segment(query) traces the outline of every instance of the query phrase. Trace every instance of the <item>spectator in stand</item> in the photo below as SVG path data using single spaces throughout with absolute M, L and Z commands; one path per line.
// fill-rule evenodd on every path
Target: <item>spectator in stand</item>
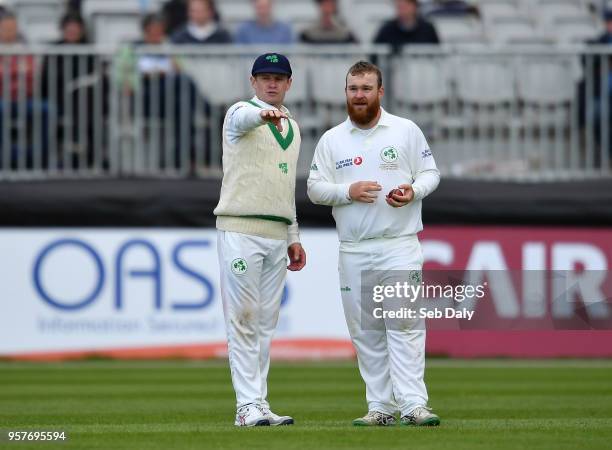
M 398 52 L 402 45 L 413 44 L 439 44 L 439 38 L 435 29 L 431 23 L 420 17 L 419 13 L 417 0 L 395 0 L 396 17 L 386 23 L 379 29 L 373 43 L 382 44 L 388 44 L 392 45 L 394 52 Z
M 584 77 L 579 86 L 579 108 L 580 126 L 585 127 L 592 123 L 594 136 L 597 143 L 601 146 L 601 136 L 602 126 L 612 130 L 612 57 L 603 54 L 583 55 Z M 612 10 L 605 10 L 603 16 L 605 23 L 605 31 L 594 40 L 588 41 L 588 45 L 612 45 Z M 608 58 L 608 74 L 602 74 L 602 65 L 604 58 Z M 608 152 L 612 160 L 612 134 L 609 139 Z M 606 102 L 608 111 L 606 124 L 603 119 Z M 592 92 L 590 108 L 587 108 L 589 93 Z M 587 88 L 587 78 L 591 85 Z M 588 59 L 592 61 L 591 65 L 587 63 Z M 597 164 L 602 163 L 597 160 Z
M 27 54 L 15 54 L 13 55 L 0 55 L 0 147 L 4 141 L 4 133 L 13 133 L 11 129 L 5 130 L 5 114 L 10 116 L 10 122 L 14 122 L 24 129 L 27 140 L 27 148 L 20 148 L 15 145 L 11 145 L 11 149 L 0 149 L 0 154 L 5 151 L 10 151 L 13 166 L 21 154 L 25 153 L 27 165 L 31 166 L 33 145 L 33 123 L 35 114 L 41 119 L 42 129 L 41 144 L 43 161 L 46 161 L 47 153 L 46 125 L 48 116 L 48 110 L 46 104 L 33 98 L 34 87 L 35 60 L 33 55 Z M 25 43 L 20 35 L 16 16 L 6 10 L 0 17 L 0 45 L 5 46 L 19 45 Z M 11 144 L 17 140 L 12 139 Z
M 78 82 L 81 77 L 89 77 L 94 71 L 95 59 L 93 55 L 82 56 L 74 54 L 59 54 L 51 58 L 48 56 L 44 58 L 42 68 L 42 87 L 43 95 L 46 99 L 54 88 L 56 98 L 59 103 L 58 112 L 62 115 L 65 107 L 63 103 L 68 90 L 74 90 L 73 97 L 75 96 Z M 61 39 L 52 43 L 54 45 L 89 45 L 85 22 L 79 14 L 70 11 L 60 19 Z M 50 83 L 55 80 L 54 86 Z M 72 102 L 77 103 L 74 97 Z
M 172 56 L 161 54 L 141 54 L 137 56 L 134 51 L 134 48 L 140 46 L 157 46 L 165 44 L 167 37 L 165 27 L 165 21 L 162 15 L 152 13 L 145 15 L 141 23 L 142 38 L 131 45 L 124 46 L 119 53 L 116 66 L 116 74 L 119 85 L 121 85 L 126 94 L 132 94 L 134 90 L 138 88 L 142 76 L 145 86 L 150 77 L 155 77 L 162 78 L 173 73 L 178 70 L 178 65 Z
M 96 73 L 96 56 L 91 54 L 85 55 L 63 53 L 45 57 L 43 61 L 41 86 L 43 98 L 55 106 L 59 118 L 57 134 L 58 143 L 63 150 L 71 152 L 74 164 L 78 165 L 78 157 L 86 154 L 90 164 L 93 160 L 94 140 L 94 107 L 95 88 L 99 85 L 104 85 L 105 81 L 101 73 Z M 60 25 L 62 38 L 52 44 L 65 46 L 88 45 L 87 29 L 83 19 L 78 13 L 70 12 L 61 18 Z M 87 136 L 84 142 L 81 136 Z M 83 127 L 86 133 L 82 135 Z
M 34 64 L 34 57 L 31 55 L 8 55 L 4 56 L 0 56 L 0 95 L 3 101 L 3 107 L 7 100 L 14 103 L 20 100 L 20 96 L 22 89 L 27 99 L 31 99 L 33 91 Z M 0 18 L 0 45 L 6 46 L 24 44 L 24 40 L 20 37 L 16 16 L 9 12 L 5 12 Z M 3 98 L 6 88 L 4 84 L 7 80 L 9 84 L 8 90 L 10 98 L 8 99 Z M 6 67 L 9 72 L 8 76 L 4 73 Z
M 173 146 L 176 164 L 168 157 L 168 152 L 162 152 L 157 162 L 164 168 L 172 167 L 177 168 L 181 167 L 184 153 L 188 153 L 191 161 L 193 161 L 193 149 L 195 129 L 194 120 L 196 113 L 196 102 L 201 102 L 198 106 L 205 114 L 209 114 L 209 107 L 206 102 L 199 94 L 192 80 L 181 71 L 179 62 L 170 56 L 161 54 L 147 54 L 135 55 L 134 48 L 140 46 L 162 46 L 166 41 L 165 24 L 163 16 L 158 14 L 147 14 L 142 21 L 143 39 L 123 49 L 117 64 L 118 72 L 118 81 L 127 95 L 140 91 L 134 98 L 136 102 L 141 102 L 142 113 L 149 123 L 156 123 L 162 133 L 174 132 Z M 149 140 L 156 139 L 158 143 L 167 141 L 154 134 Z M 183 146 L 189 145 L 185 140 L 192 143 L 188 152 L 182 152 Z M 165 127 L 169 119 L 174 125 L 170 130 Z M 152 126 L 149 131 L 157 129 Z
M 172 36 L 175 32 L 184 26 L 187 22 L 187 0 L 168 0 L 161 6 L 161 13 L 164 17 L 165 29 L 168 36 Z
M 289 44 L 293 43 L 293 36 L 291 28 L 288 24 L 274 19 L 272 0 L 251 0 L 255 11 L 255 20 L 250 20 L 243 23 L 239 26 L 236 35 L 236 43 L 243 44 Z
M 141 25 L 142 34 L 143 38 L 135 43 L 136 46 L 140 45 L 155 46 L 165 44 L 167 38 L 164 17 L 158 14 L 152 13 L 146 15 L 143 19 Z M 143 55 L 139 57 L 136 63 L 138 72 L 147 75 L 158 74 L 165 75 L 174 73 L 178 67 L 173 58 L 167 55 L 159 54 L 152 54 L 150 55 Z
M 81 15 L 82 0 L 67 0 L 65 1 L 66 5 L 66 12 Z
M 612 10 L 608 10 L 604 12 L 605 29 L 603 33 L 593 41 L 589 42 L 591 44 L 612 44 Z
M 179 44 L 224 44 L 232 42 L 230 34 L 219 25 L 219 18 L 213 0 L 188 0 L 187 5 L 187 13 L 188 23 L 174 33 L 171 38 L 172 43 Z
M 300 40 L 302 43 L 315 44 L 339 44 L 356 43 L 357 41 L 349 29 L 338 16 L 338 9 L 337 0 L 316 0 L 319 10 L 319 20 L 300 34 Z

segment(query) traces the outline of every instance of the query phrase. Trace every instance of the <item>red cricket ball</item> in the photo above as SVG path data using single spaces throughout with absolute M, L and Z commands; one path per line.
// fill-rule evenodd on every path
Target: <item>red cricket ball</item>
M 404 192 L 400 189 L 396 188 L 394 189 L 393 189 L 387 194 L 387 198 L 393 199 L 393 197 L 391 196 L 395 195 L 404 196 Z

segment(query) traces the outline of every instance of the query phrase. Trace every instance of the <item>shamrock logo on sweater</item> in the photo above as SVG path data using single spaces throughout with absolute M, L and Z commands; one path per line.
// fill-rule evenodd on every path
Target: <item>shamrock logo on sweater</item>
M 231 269 L 233 273 L 237 275 L 241 275 L 247 272 L 248 268 L 248 265 L 246 261 L 242 258 L 237 258 L 232 261 L 231 265 Z

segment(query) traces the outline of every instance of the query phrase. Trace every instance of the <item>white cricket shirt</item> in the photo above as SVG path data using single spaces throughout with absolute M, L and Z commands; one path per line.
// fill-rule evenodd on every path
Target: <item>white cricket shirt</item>
M 378 122 L 372 129 L 362 130 L 355 126 L 350 119 L 327 131 L 321 138 L 316 148 L 308 181 L 308 196 L 314 203 L 333 206 L 332 212 L 341 242 L 358 242 L 366 239 L 399 237 L 413 235 L 422 230 L 421 207 L 422 199 L 435 190 L 439 183 L 440 176 L 432 153 L 422 132 L 412 121 L 387 113 L 383 108 Z M 382 187 L 374 203 L 353 202 L 348 195 L 350 184 L 359 181 L 377 181 Z M 402 184 L 411 184 L 415 194 L 414 200 L 404 207 L 394 208 L 386 203 L 385 198 L 388 192 Z

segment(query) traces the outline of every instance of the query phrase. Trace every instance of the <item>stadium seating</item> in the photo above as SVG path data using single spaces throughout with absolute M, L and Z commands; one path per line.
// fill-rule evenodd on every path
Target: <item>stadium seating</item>
M 531 44 L 550 44 L 554 42 L 553 38 L 546 35 L 546 33 L 538 28 L 536 23 L 531 18 L 524 16 L 518 16 L 516 17 L 510 17 L 500 18 L 493 22 L 487 24 L 487 33 L 490 43 L 497 44 L 514 45 L 518 44 L 522 45 Z
M 433 23 L 437 31 L 441 41 L 456 44 L 469 43 L 467 44 L 484 42 L 484 34 L 481 22 L 475 17 L 470 15 L 468 16 L 449 16 L 437 17 L 433 19 Z
M 345 109 L 346 101 L 344 90 L 346 82 L 345 80 L 347 69 L 357 60 L 361 58 L 358 55 L 353 57 L 319 57 L 310 59 L 309 70 L 310 79 L 316 80 L 316 87 L 312 91 L 312 96 L 317 106 L 316 115 L 320 120 L 321 124 L 332 126 L 337 124 L 346 118 L 346 113 Z
M 439 128 L 444 116 L 448 113 L 449 100 L 452 94 L 448 65 L 443 57 L 405 57 L 397 60 L 393 71 L 396 75 L 393 79 L 392 88 L 395 110 L 411 118 L 426 130 L 426 134 L 435 139 L 439 134 Z
M 529 158 L 534 165 L 542 167 L 552 167 L 561 168 L 568 159 L 568 144 L 567 133 L 573 122 L 571 115 L 577 92 L 574 71 L 576 61 L 566 57 L 548 57 L 541 55 L 521 58 L 520 69 L 520 75 L 518 79 L 518 95 L 522 103 L 523 148 L 529 151 L 524 155 L 525 159 Z
M 318 16 L 318 11 L 314 2 L 310 1 L 306 2 L 299 0 L 284 0 L 275 4 L 275 17 L 291 23 L 295 32 L 299 32 L 313 22 L 317 20 Z
M 384 106 L 417 122 L 438 149 L 448 148 L 449 164 L 457 160 L 457 150 L 480 160 L 491 156 L 491 147 L 516 149 L 512 139 L 521 138 L 540 153 L 539 163 L 553 164 L 551 148 L 559 148 L 559 138 L 567 133 L 578 137 L 577 125 L 578 89 L 582 76 L 582 65 L 579 59 L 580 46 L 556 48 L 556 44 L 577 44 L 596 37 L 603 31 L 602 2 L 592 0 L 471 0 L 481 15 L 434 15 L 430 17 L 443 43 L 441 48 L 407 48 L 398 56 L 387 60 L 382 54 L 379 62 L 387 79 Z M 300 174 L 307 174 L 311 155 L 321 130 L 336 125 L 345 119 L 344 75 L 353 62 L 379 50 L 348 47 L 303 52 L 304 47 L 296 47 L 290 51 L 295 74 L 293 86 L 287 97 L 287 105 L 299 121 L 305 150 L 299 164 Z M 189 51 L 178 59 L 180 64 L 209 103 L 210 112 L 195 113 L 200 142 L 204 142 L 203 130 L 211 133 L 210 142 L 219 142 L 219 125 L 227 105 L 250 96 L 251 90 L 247 76 L 254 55 L 223 50 L 207 47 L 208 57 Z M 109 64 L 99 68 L 112 74 L 116 44 L 141 38 L 140 21 L 144 12 L 159 10 L 163 0 L 83 0 L 83 12 L 92 36 Z M 16 12 L 23 34 L 30 43 L 50 41 L 59 38 L 59 19 L 64 12 L 62 0 L 7 0 L 6 4 Z M 361 42 L 369 44 L 380 26 L 394 15 L 393 0 L 338 0 L 342 16 Z M 275 2 L 275 16 L 292 24 L 296 32 L 317 18 L 316 2 L 308 0 L 286 0 Z M 253 17 L 252 0 L 221 0 L 217 2 L 224 26 L 232 30 L 240 23 Z M 441 164 L 445 164 L 445 152 L 438 152 Z M 542 58 L 538 55 L 558 55 L 554 58 Z M 504 154 L 499 148 L 493 154 Z
M 249 73 L 243 61 L 239 60 L 230 59 L 219 56 L 202 58 L 192 57 L 183 57 L 181 64 L 184 70 L 194 81 L 200 90 L 206 97 L 211 104 L 215 106 L 227 106 L 238 100 L 250 98 L 250 92 L 248 84 L 248 80 L 244 76 L 244 72 Z M 214 67 L 214 71 L 210 69 Z
M 253 18 L 253 9 L 249 0 L 246 1 L 242 0 L 229 0 L 231 1 L 219 2 L 217 6 L 219 14 L 224 25 L 230 32 L 235 32 L 240 23 Z
M 141 38 L 140 19 L 140 14 L 137 12 L 133 13 L 127 12 L 113 13 L 108 12 L 102 13 L 96 13 L 92 15 L 91 21 L 94 35 L 98 43 L 107 45 L 116 46 L 121 44 L 135 41 Z
M 579 44 L 594 39 L 603 32 L 603 28 L 600 22 L 595 19 L 591 16 L 580 16 L 576 17 L 558 17 L 554 23 L 548 26 L 552 28 L 550 32 L 551 35 L 556 34 L 558 44 Z
M 18 18 L 20 28 L 27 42 L 39 43 L 43 42 L 47 42 L 59 39 L 59 22 L 60 18 L 63 13 L 62 8 L 63 4 L 63 0 L 41 0 L 17 1 L 13 0 L 13 2 L 7 2 L 7 6 L 12 8 Z
M 477 106 L 490 106 L 499 105 L 511 102 L 515 98 L 514 83 L 514 69 L 511 58 L 488 56 L 484 57 L 472 56 L 461 56 L 457 58 L 455 73 L 461 74 L 456 78 L 457 88 L 457 94 L 460 100 L 466 104 Z
M 309 1 L 291 0 L 287 0 L 275 3 L 274 14 L 275 18 L 290 23 L 293 27 L 294 31 L 298 32 L 317 18 L 317 10 L 315 4 Z M 253 8 L 251 0 L 230 0 L 226 1 L 217 2 L 217 7 L 223 23 L 233 33 L 242 22 L 253 19 L 254 15 Z
M 582 1 L 570 0 L 534 0 L 529 2 L 523 2 L 527 10 L 529 10 L 533 17 L 537 17 L 542 23 L 554 23 L 558 18 L 569 17 L 576 17 L 588 15 L 588 11 Z
M 159 10 L 164 2 L 164 0 L 82 0 L 82 11 L 84 16 L 88 17 L 94 14 L 98 13 L 132 11 L 146 12 Z
M 524 110 L 523 114 L 525 126 L 564 127 L 568 121 L 570 103 L 575 99 L 577 83 L 574 78 L 573 71 L 574 61 L 569 58 L 557 58 L 538 56 L 521 58 L 520 73 L 517 78 L 518 84 L 518 95 L 523 103 Z M 542 110 L 544 114 L 539 114 Z
M 156 10 L 161 6 L 162 0 L 147 0 L 146 4 L 138 0 L 84 0 L 82 6 L 82 11 L 85 18 L 88 22 L 95 40 L 99 43 L 107 45 L 115 45 L 136 40 L 141 36 L 140 25 L 140 18 L 144 12 Z M 148 6 L 143 12 L 142 8 L 145 4 Z
M 517 2 L 513 2 L 506 0 L 498 0 L 494 1 L 484 2 L 478 5 L 481 17 L 485 23 L 488 22 L 495 21 L 501 18 L 513 18 L 522 14 L 522 10 Z
M 344 2 L 342 10 L 349 26 L 352 28 L 360 42 L 367 43 L 372 42 L 379 28 L 388 20 L 394 16 L 394 11 L 392 2 L 382 2 L 374 0 L 351 0 Z M 359 13 L 354 12 L 359 11 Z
M 448 16 L 431 18 L 443 42 L 456 44 L 461 43 L 487 42 L 495 44 L 555 43 L 562 44 L 578 43 L 597 35 L 602 29 L 602 2 L 597 0 L 470 0 L 478 9 L 480 16 Z M 83 0 L 82 12 L 90 24 L 93 38 L 98 42 L 106 44 L 116 44 L 134 37 L 140 16 L 144 12 L 159 10 L 165 0 Z M 6 0 L 5 4 L 16 11 L 25 35 L 29 41 L 42 42 L 56 39 L 58 35 L 55 25 L 63 12 L 64 0 Z M 341 14 L 360 42 L 371 42 L 380 26 L 395 15 L 392 0 L 339 0 Z M 314 0 L 284 0 L 275 3 L 275 16 L 292 24 L 296 33 L 316 19 L 318 14 Z M 224 24 L 230 31 L 235 31 L 238 24 L 253 17 L 253 10 L 250 0 L 225 0 L 216 2 Z M 612 8 L 612 1 L 607 4 Z M 110 32 L 99 32 L 103 29 Z

